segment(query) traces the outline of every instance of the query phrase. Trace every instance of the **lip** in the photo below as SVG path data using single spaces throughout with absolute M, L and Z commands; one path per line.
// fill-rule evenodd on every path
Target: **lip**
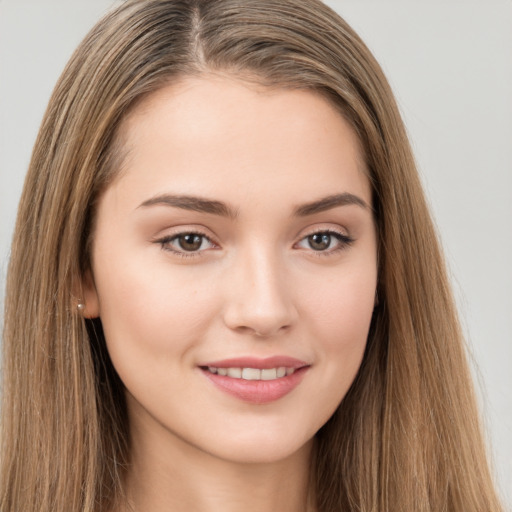
M 211 361 L 199 367 L 204 375 L 220 390 L 242 401 L 255 404 L 264 404 L 276 401 L 293 391 L 300 383 L 310 367 L 309 363 L 287 356 L 273 356 L 275 357 L 263 358 L 245 357 L 225 359 L 220 361 Z M 293 374 L 272 380 L 248 380 L 233 378 L 212 373 L 208 371 L 207 366 L 222 368 L 228 368 L 233 367 L 244 368 L 267 369 L 281 367 L 294 368 L 295 370 Z
M 238 367 L 243 368 L 270 369 L 270 368 L 283 367 L 298 369 L 309 365 L 308 363 L 292 357 L 286 356 L 274 356 L 265 358 L 245 357 L 240 357 L 208 362 L 200 365 L 202 367 L 207 367 L 208 366 L 220 368 Z

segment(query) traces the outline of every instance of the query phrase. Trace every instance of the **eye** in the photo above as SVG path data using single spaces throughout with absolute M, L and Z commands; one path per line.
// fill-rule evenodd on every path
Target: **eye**
M 208 249 L 214 248 L 215 244 L 204 234 L 193 232 L 186 232 L 166 237 L 157 241 L 161 245 L 163 249 L 169 251 L 185 256 L 201 252 Z
M 353 239 L 346 235 L 333 231 L 319 231 L 307 236 L 298 242 L 297 247 L 304 249 L 310 249 L 316 252 L 326 252 L 331 253 L 343 249 L 352 243 Z

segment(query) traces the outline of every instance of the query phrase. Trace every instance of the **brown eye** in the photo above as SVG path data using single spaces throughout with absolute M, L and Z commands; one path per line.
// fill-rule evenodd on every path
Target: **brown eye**
M 201 255 L 206 250 L 217 247 L 207 236 L 200 233 L 188 232 L 184 232 L 173 236 L 169 236 L 157 241 L 163 249 L 181 256 L 188 256 Z
M 194 233 L 191 233 L 178 236 L 177 239 L 179 247 L 185 251 L 191 252 L 196 251 L 200 249 L 203 242 L 203 236 Z
M 328 233 L 315 233 L 315 234 L 308 236 L 308 242 L 311 248 L 316 251 L 323 251 L 329 248 L 331 244 L 332 235 Z
M 324 253 L 326 256 L 335 253 L 339 250 L 347 248 L 355 241 L 349 236 L 335 231 L 328 230 L 326 231 L 320 231 L 310 234 L 299 241 L 295 246 L 301 249 L 306 249 L 318 253 Z

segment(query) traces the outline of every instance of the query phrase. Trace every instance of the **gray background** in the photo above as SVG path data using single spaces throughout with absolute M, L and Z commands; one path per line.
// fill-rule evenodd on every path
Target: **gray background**
M 474 362 L 474 370 L 501 491 L 510 507 L 512 503 L 512 53 L 512 0 L 400 0 L 329 0 L 330 4 L 358 31 L 380 61 L 396 93 L 416 154 L 422 177 L 444 245 L 463 322 Z M 35 136 L 53 85 L 74 48 L 97 19 L 116 2 L 110 0 L 0 0 L 0 297 L 2 302 L 9 248 L 18 200 Z

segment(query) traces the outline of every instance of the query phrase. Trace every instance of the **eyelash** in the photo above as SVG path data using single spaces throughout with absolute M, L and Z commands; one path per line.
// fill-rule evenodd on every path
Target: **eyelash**
M 160 244 L 162 250 L 170 252 L 176 256 L 184 258 L 199 257 L 203 256 L 204 250 L 193 251 L 177 250 L 172 248 L 169 244 L 174 241 L 176 241 L 181 237 L 189 235 L 195 235 L 201 238 L 203 241 L 206 240 L 214 246 L 216 246 L 215 242 L 212 241 L 210 237 L 199 231 L 189 230 L 190 231 L 185 231 L 168 236 L 165 237 L 156 241 L 156 243 Z
M 299 243 L 315 235 L 321 234 L 326 235 L 330 237 L 334 237 L 338 243 L 336 247 L 324 250 L 315 250 L 311 248 L 310 252 L 316 257 L 326 257 L 344 250 L 351 246 L 355 240 L 351 237 L 345 234 L 335 230 L 331 229 L 323 229 L 319 229 L 314 231 L 303 237 L 298 243 Z
M 195 235 L 215 246 L 217 245 L 210 237 L 199 231 L 190 230 L 171 235 L 155 241 L 160 245 L 162 250 L 170 252 L 179 257 L 185 258 L 198 257 L 202 257 L 205 250 L 189 251 L 173 249 L 169 244 L 174 241 L 176 241 L 181 237 L 189 235 Z M 294 246 L 302 242 L 315 235 L 320 234 L 335 238 L 338 243 L 337 247 L 324 250 L 316 250 L 311 248 L 310 251 L 315 257 L 325 257 L 346 249 L 353 244 L 354 239 L 347 235 L 331 229 L 319 229 L 301 238 Z

